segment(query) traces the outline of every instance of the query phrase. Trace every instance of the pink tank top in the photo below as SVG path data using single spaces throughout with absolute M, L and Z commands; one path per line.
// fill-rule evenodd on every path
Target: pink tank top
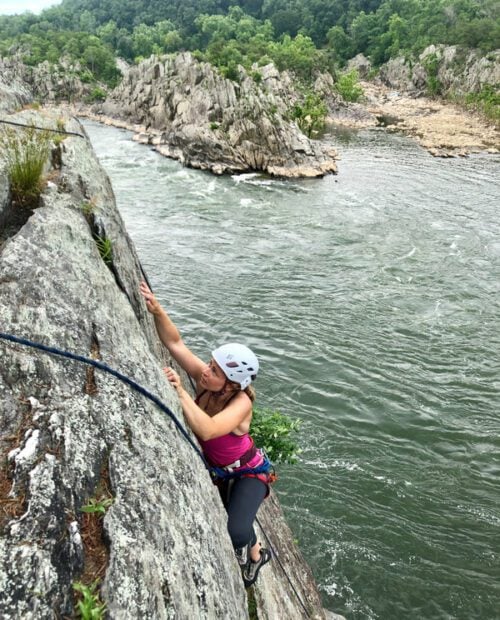
M 245 454 L 251 447 L 253 442 L 248 433 L 240 436 L 232 433 L 204 441 L 199 439 L 200 444 L 207 459 L 214 465 L 223 466 L 229 465 L 237 460 Z
M 225 435 L 204 441 L 199 438 L 197 438 L 207 459 L 211 465 L 215 466 L 224 467 L 230 465 L 242 457 L 253 445 L 253 441 L 249 434 L 238 435 L 231 432 Z M 245 465 L 245 467 L 254 467 L 259 464 L 263 458 L 259 451 Z M 196 397 L 195 403 L 198 404 L 201 397 L 206 391 L 204 391 Z

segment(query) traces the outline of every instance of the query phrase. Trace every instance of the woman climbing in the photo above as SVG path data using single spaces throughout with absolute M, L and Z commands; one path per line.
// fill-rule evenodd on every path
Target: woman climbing
M 269 474 L 258 470 L 264 462 L 264 456 L 255 446 L 249 434 L 255 391 L 250 384 L 256 377 L 259 365 L 255 354 L 246 346 L 235 343 L 226 344 L 213 351 L 211 360 L 207 365 L 184 344 L 179 332 L 146 283 L 142 282 L 139 286 L 149 312 L 153 314 L 158 335 L 174 359 L 196 383 L 196 396 L 194 400 L 182 386 L 179 376 L 172 368 L 164 368 L 166 377 L 176 390 L 187 422 L 196 435 L 206 458 L 211 466 L 219 468 L 222 476 L 231 475 L 216 480 L 228 517 L 228 530 L 242 573 L 246 588 L 254 583 L 262 566 L 271 559 L 271 552 L 258 543 L 253 526 L 253 522 L 260 505 L 269 492 Z M 254 468 L 258 473 L 251 473 Z

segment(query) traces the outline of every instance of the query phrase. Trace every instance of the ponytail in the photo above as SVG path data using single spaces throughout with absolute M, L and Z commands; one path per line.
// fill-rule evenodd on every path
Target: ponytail
M 245 389 L 244 391 L 250 399 L 252 403 L 255 401 L 256 396 L 256 392 L 253 386 L 251 385 L 246 388 Z

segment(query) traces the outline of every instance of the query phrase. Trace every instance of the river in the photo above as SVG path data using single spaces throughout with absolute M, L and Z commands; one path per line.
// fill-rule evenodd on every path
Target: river
M 262 363 L 256 386 L 259 406 L 273 407 L 302 420 L 300 442 L 303 450 L 299 464 L 280 466 L 276 489 L 298 544 L 314 572 L 326 607 L 353 619 L 473 619 L 500 619 L 500 156 L 476 156 L 463 159 L 434 159 L 404 136 L 376 130 L 336 136 L 334 140 L 341 155 L 338 175 L 319 180 L 281 181 L 250 175 L 217 177 L 186 168 L 132 141 L 126 131 L 84 122 L 96 151 L 112 181 L 119 208 L 155 291 L 195 352 L 204 357 L 220 342 L 241 339 L 256 351 Z

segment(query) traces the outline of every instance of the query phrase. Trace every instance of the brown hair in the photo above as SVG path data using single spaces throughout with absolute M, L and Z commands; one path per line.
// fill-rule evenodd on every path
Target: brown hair
M 256 397 L 256 393 L 255 388 L 251 385 L 249 385 L 244 391 L 248 396 L 253 404 L 253 401 L 254 403 Z
M 256 393 L 255 389 L 252 385 L 248 385 L 243 391 L 250 399 L 252 403 L 255 401 L 256 397 Z M 235 394 L 241 391 L 241 387 L 238 383 L 231 381 L 227 380 L 227 383 L 231 385 L 234 389 L 233 391 Z

